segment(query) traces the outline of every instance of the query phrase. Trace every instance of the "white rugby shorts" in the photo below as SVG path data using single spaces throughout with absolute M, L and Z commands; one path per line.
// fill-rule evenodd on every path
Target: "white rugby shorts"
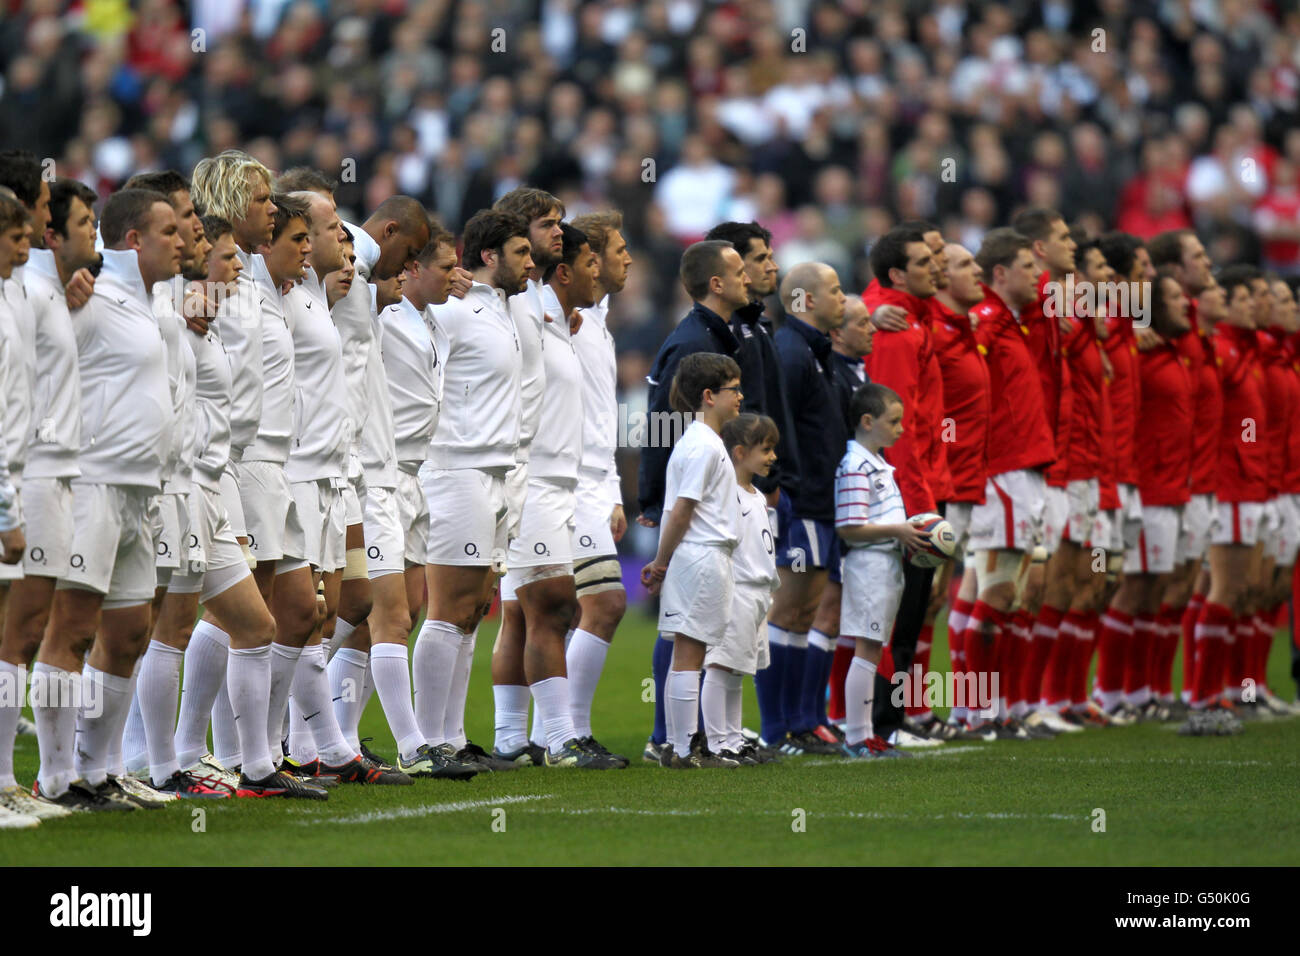
M 889 643 L 901 600 L 904 583 L 901 551 L 894 549 L 888 550 L 858 547 L 850 548 L 844 557 L 840 630 L 841 636 L 867 639 L 884 644 Z
M 419 479 L 427 504 L 429 516 L 427 563 L 456 566 L 495 566 L 504 570 L 506 560 L 508 507 L 505 488 L 504 472 L 475 469 L 436 469 L 427 463 L 420 468 Z
M 722 642 L 707 648 L 704 665 L 716 665 L 728 668 L 738 673 L 752 675 L 767 666 L 770 661 L 767 639 L 766 617 L 772 602 L 772 591 L 764 586 L 735 584 L 730 615 Z
M 59 580 L 57 588 L 77 588 L 104 593 L 108 602 L 121 606 L 151 602 L 157 585 L 155 547 L 150 516 L 152 493 L 134 487 L 73 482 L 73 534 L 67 575 Z
M 726 635 L 728 620 L 731 615 L 734 584 L 732 553 L 722 547 L 684 542 L 679 544 L 670 561 L 661 587 L 658 631 L 665 635 L 681 634 L 711 647 L 722 643 Z
M 1047 488 L 1042 471 L 1023 469 L 992 476 L 987 480 L 984 503 L 973 506 L 970 522 L 970 546 L 972 550 L 1013 549 L 1030 553 L 1042 541 Z

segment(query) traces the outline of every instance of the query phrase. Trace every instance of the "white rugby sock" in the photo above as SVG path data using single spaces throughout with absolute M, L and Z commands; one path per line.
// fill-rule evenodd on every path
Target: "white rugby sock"
M 461 642 L 466 634 L 450 622 L 427 619 L 420 631 L 412 657 L 414 708 L 417 724 L 427 743 L 433 748 L 445 742 L 444 722 Z
M 250 780 L 260 780 L 273 773 L 275 768 L 268 749 L 266 732 L 269 708 L 271 651 L 269 645 L 255 648 L 230 649 L 227 665 L 226 692 L 220 696 L 226 700 L 237 734 L 242 763 L 241 772 Z M 220 761 L 222 755 L 219 750 L 217 756 Z
M 495 731 L 494 748 L 501 753 L 512 753 L 526 746 L 529 742 L 527 730 L 530 694 L 529 688 L 524 685 L 494 685 L 493 690 L 494 697 Z
M 107 673 L 87 664 L 82 673 L 82 707 L 78 714 L 76 725 L 76 774 L 93 788 L 106 781 L 109 755 L 114 734 L 121 734 L 130 702 L 130 679 Z
M 335 623 L 334 630 L 327 648 L 327 659 L 332 662 L 334 657 L 346 641 L 356 630 L 359 625 L 352 624 L 337 616 Z
M 127 688 L 127 704 L 118 719 L 118 726 L 110 735 L 106 761 L 106 770 L 109 775 L 121 777 L 126 773 L 123 756 L 125 729 L 129 716 L 132 702 L 135 698 L 136 686 L 142 663 L 143 654 L 136 658 Z
M 700 703 L 709 750 L 715 754 L 727 748 L 727 701 L 728 685 L 726 672 L 714 667 L 705 668 Z
M 700 682 L 700 674 L 698 670 L 679 671 L 670 669 L 665 685 L 665 712 L 668 730 L 668 741 L 677 757 L 689 757 L 691 739 L 698 729 Z
M 534 704 L 532 716 L 531 729 L 529 736 L 529 741 L 532 745 L 546 748 L 548 745 L 544 724 L 536 707 Z
M 459 750 L 466 745 L 467 739 L 464 729 L 464 716 L 478 630 L 477 625 L 473 632 L 462 639 L 459 648 L 454 676 L 444 717 L 444 738 Z
M 744 744 L 742 731 L 743 725 L 743 675 L 738 673 L 727 673 L 727 749 L 737 753 Z
M 533 683 L 530 688 L 536 709 L 537 717 L 543 728 L 546 738 L 548 750 L 553 754 L 558 753 L 564 744 L 575 736 L 570 711 L 567 677 L 557 676 Z
M 303 711 L 303 719 L 311 731 L 319 758 L 324 765 L 337 766 L 348 763 L 358 755 L 352 748 L 341 732 L 335 716 L 325 669 L 324 650 L 320 644 L 304 648 L 298 662 L 292 683 L 291 693 Z
M 300 766 L 308 764 L 318 759 L 318 755 L 314 735 L 304 719 L 304 713 L 296 697 L 291 691 L 288 706 L 288 718 L 289 728 L 287 738 L 287 755 L 292 761 Z
M 13 763 L 16 732 L 27 690 L 27 672 L 25 667 L 0 660 L 0 787 L 16 786 Z
M 872 663 L 861 657 L 855 656 L 852 661 L 845 681 L 845 695 L 846 739 L 848 743 L 856 745 L 873 736 L 872 708 L 874 702 L 875 680 L 877 665 Z
M 342 735 L 355 752 L 359 753 L 358 731 L 360 718 L 365 705 L 364 694 L 369 654 L 364 651 L 343 647 L 334 656 L 327 667 L 330 692 L 335 716 Z
M 370 666 L 377 691 L 388 723 L 395 740 L 399 754 L 403 760 L 410 760 L 425 740 L 419 730 L 412 704 L 410 675 L 407 645 L 398 643 L 374 643 L 370 652 Z
M 188 768 L 207 752 L 207 732 L 210 717 L 213 725 L 214 752 L 221 755 L 223 739 L 231 749 L 225 756 L 238 756 L 237 735 L 233 725 L 233 714 L 227 723 L 224 718 L 230 714 L 229 701 L 214 710 L 226 675 L 230 637 L 213 623 L 201 620 L 194 629 L 184 657 L 183 686 L 179 717 L 175 735 L 176 759 L 182 768 Z
M 603 669 L 610 643 L 583 629 L 576 629 L 566 652 L 566 669 L 570 684 L 571 711 L 575 732 L 579 737 L 592 736 L 591 711 L 597 686 Z
M 270 657 L 270 681 L 268 699 L 268 715 L 266 733 L 269 753 L 273 762 L 278 766 L 282 750 L 281 745 L 288 699 L 302 649 L 272 642 Z
M 149 757 L 147 740 L 143 717 L 140 709 L 138 683 L 136 690 L 132 697 L 122 741 L 123 761 L 126 769 L 133 774 L 149 768 Z M 147 649 L 146 654 L 141 656 L 141 667 L 147 654 Z
M 77 777 L 75 764 L 78 705 L 82 697 L 82 673 L 68 671 L 37 661 L 32 670 L 31 696 L 40 756 L 39 779 L 41 790 L 47 797 L 61 796 Z
M 175 724 L 178 694 L 180 690 L 184 652 L 157 641 L 151 641 L 142 660 L 136 696 L 147 743 L 150 774 L 155 787 L 163 784 L 171 774 L 180 769 L 175 752 Z
M 222 682 L 211 712 L 212 728 L 213 754 L 222 765 L 231 770 L 242 765 L 242 749 L 240 737 L 230 699 L 229 684 L 229 673 Z M 269 679 L 269 645 L 264 648 L 267 652 L 268 681 Z M 182 696 L 182 714 L 186 702 Z

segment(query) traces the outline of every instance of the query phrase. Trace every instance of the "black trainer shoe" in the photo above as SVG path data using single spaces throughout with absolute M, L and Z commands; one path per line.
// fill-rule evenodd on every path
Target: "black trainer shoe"
M 368 737 L 360 740 L 360 755 L 381 768 L 387 770 L 398 769 L 395 764 L 389 762 L 372 751 L 366 746 L 368 742 L 374 739 L 373 737 Z
M 301 780 L 308 781 L 318 786 L 328 789 L 336 787 L 341 781 L 339 775 L 323 773 L 321 764 L 318 759 L 305 764 L 297 764 L 290 757 L 285 757 L 279 769 L 282 772 Z
M 326 788 L 280 771 L 255 781 L 241 773 L 239 784 L 235 796 L 242 798 L 268 798 L 279 797 L 323 801 L 328 800 L 329 795 Z
M 33 796 L 73 811 L 106 812 L 116 812 L 133 811 L 139 809 L 135 804 L 115 790 L 105 791 L 104 786 L 93 788 L 79 780 L 72 783 L 64 793 L 57 797 L 50 797 L 42 791 L 38 780 L 33 789 Z
M 643 761 L 650 763 L 662 765 L 662 751 L 666 744 L 656 743 L 651 739 L 647 739 L 642 756 Z
M 232 796 L 232 792 L 222 787 L 213 787 L 199 781 L 186 771 L 178 770 L 171 775 L 166 781 L 157 788 L 160 792 L 175 794 L 178 798 L 195 799 L 227 799 Z
M 611 759 L 619 764 L 619 769 L 625 768 L 629 766 L 630 762 L 626 757 L 611 752 L 597 741 L 593 736 L 589 736 L 580 739 L 580 743 L 587 749 L 592 751 L 603 757 Z
M 462 762 L 477 765 L 481 771 L 494 772 L 501 772 L 518 769 L 521 765 L 512 760 L 501 758 L 487 752 L 482 747 L 467 740 L 466 745 L 456 752 L 455 757 Z
M 606 757 L 585 748 L 577 737 L 567 740 L 558 753 L 553 754 L 547 751 L 544 758 L 546 767 L 561 767 L 597 770 L 620 769 L 620 765 L 611 757 Z
M 414 758 L 409 765 L 404 763 L 398 768 L 414 777 L 467 781 L 481 771 L 477 765 L 464 763 L 439 748 L 433 748 L 426 744 L 419 747 Z
M 360 755 L 345 764 L 337 766 L 320 764 L 322 772 L 338 776 L 341 782 L 374 785 L 400 785 L 405 786 L 414 784 L 412 778 L 403 772 L 395 770 L 384 770 Z
M 517 767 L 535 766 L 533 759 L 533 748 L 529 743 L 511 752 L 503 752 L 494 747 L 490 755 L 494 760 L 512 762 Z

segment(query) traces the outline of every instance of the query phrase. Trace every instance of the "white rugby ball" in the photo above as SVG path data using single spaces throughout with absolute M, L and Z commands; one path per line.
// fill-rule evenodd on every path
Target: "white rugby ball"
M 920 549 L 912 551 L 908 556 L 909 560 L 914 566 L 924 568 L 936 568 L 953 558 L 957 544 L 955 534 L 952 527 L 941 515 L 934 513 L 925 513 L 907 518 L 910 524 L 930 533 L 929 544 Z

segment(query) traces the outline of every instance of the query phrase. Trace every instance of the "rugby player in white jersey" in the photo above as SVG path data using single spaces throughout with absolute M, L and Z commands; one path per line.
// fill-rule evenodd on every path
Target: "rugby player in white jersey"
M 509 568 L 502 590 L 503 603 L 516 601 L 525 621 L 525 635 L 507 634 L 494 646 L 493 675 L 497 700 L 503 707 L 496 719 L 498 757 L 519 762 L 537 762 L 525 736 L 526 699 L 517 690 L 526 686 L 533 699 L 537 719 L 546 738 L 542 764 L 607 770 L 627 766 L 626 759 L 611 754 L 589 737 L 579 738 L 573 727 L 563 638 L 578 609 L 572 558 L 576 486 L 583 445 L 582 368 L 572 341 L 572 329 L 581 321 L 576 309 L 593 306 L 599 262 L 582 231 L 563 223 L 561 255 L 547 267 L 542 294 L 544 321 L 542 332 L 545 379 L 541 418 L 528 467 L 527 496 L 519 534 L 511 541 L 507 562 Z
M 455 237 L 434 220 L 430 222 L 430 239 L 405 273 L 400 300 L 379 312 L 383 343 L 382 354 L 391 404 L 399 472 L 395 496 L 402 535 L 404 570 L 399 575 L 393 561 L 385 562 L 386 573 L 372 576 L 373 607 L 368 622 L 371 641 L 370 660 L 374 683 L 398 748 L 397 768 L 414 776 L 465 779 L 480 769 L 491 769 L 470 749 L 460 725 L 450 726 L 446 722 L 463 717 L 463 701 L 450 700 L 444 716 L 444 742 L 437 752 L 428 746 L 418 724 L 412 704 L 408 641 L 412 624 L 424 602 L 429 513 L 418 475 L 438 423 L 443 387 L 443 368 L 436 343 L 432 306 L 442 305 L 466 276 L 460 295 L 468 291 L 468 275 L 458 266 Z M 453 695 L 461 683 L 453 678 Z
M 72 540 L 72 478 L 78 474 L 77 455 L 80 447 L 81 401 L 76 339 L 64 288 L 79 271 L 99 262 L 95 244 L 94 191 L 80 182 L 64 178 L 50 186 L 50 219 L 43 249 L 33 248 L 24 272 L 24 283 L 34 322 L 36 358 L 35 398 L 29 427 L 22 509 L 27 547 L 22 578 L 11 582 L 5 608 L 3 639 L 0 643 L 0 681 L 16 693 L 0 693 L 0 807 L 44 819 L 68 812 L 31 796 L 13 777 L 13 749 L 25 692 L 27 668 L 35 658 L 48 618 L 57 578 L 67 572 Z
M 580 738 L 592 737 L 591 707 L 609 647 L 627 606 L 616 547 L 627 529 L 616 457 L 618 444 L 617 373 L 614 340 L 606 324 L 611 296 L 623 289 L 632 260 L 622 233 L 622 215 L 613 210 L 578 216 L 572 224 L 586 235 L 599 264 L 595 293 L 596 305 L 578 310 L 582 321 L 572 338 L 582 368 L 583 444 L 576 494 L 574 546 L 575 578 L 580 611 L 565 653 L 574 729 Z
M 137 806 L 108 774 L 109 751 L 121 738 L 129 708 L 131 675 L 148 633 L 156 573 L 148 514 L 151 499 L 161 491 L 172 413 L 164 343 L 150 301 L 150 289 L 179 272 L 183 247 L 173 209 L 164 195 L 148 190 L 122 190 L 108 199 L 101 218 L 104 264 L 90 302 L 73 314 L 82 389 L 80 474 L 73 482 L 73 533 L 68 573 L 58 581 L 48 626 L 34 667 L 32 697 L 41 753 L 37 792 L 64 805 L 98 810 L 133 809 Z
M 520 186 L 498 199 L 493 208 L 521 215 L 528 223 L 533 267 L 523 288 L 510 296 L 509 306 L 520 340 L 522 359 L 521 395 L 522 414 L 516 464 L 507 479 L 507 497 L 510 510 L 508 537 L 513 538 L 518 532 L 527 495 L 527 472 L 533 438 L 537 432 L 545 383 L 541 332 L 544 322 L 544 310 L 541 295 L 543 273 L 559 255 L 562 247 L 560 224 L 565 214 L 564 206 L 555 196 L 541 189 Z M 505 595 L 502 600 L 501 630 L 512 647 L 525 628 L 522 610 L 512 597 Z M 534 757 L 541 761 L 545 745 L 541 721 L 535 719 L 533 730 Z
M 447 709 L 458 674 L 458 661 L 491 603 L 497 576 L 505 570 L 508 514 L 506 475 L 515 466 L 521 419 L 520 384 L 522 369 L 520 338 L 506 301 L 523 289 L 533 265 L 526 219 L 500 210 L 482 210 L 466 224 L 463 240 L 463 261 L 474 281 L 464 299 L 451 298 L 428 309 L 444 374 L 442 404 L 427 460 L 418 473 L 430 514 L 426 570 L 427 614 L 412 654 L 414 709 L 419 730 L 432 750 L 446 743 Z
M 285 292 L 284 301 L 295 350 L 295 437 L 286 469 L 295 503 L 296 524 L 291 522 L 286 551 L 302 554 L 312 568 L 314 585 L 323 573 L 332 576 L 329 596 L 337 598 L 335 573 L 344 566 L 345 506 L 341 496 L 345 482 L 350 425 L 344 390 L 340 338 L 327 310 L 327 296 L 318 275 L 327 275 L 343 267 L 342 227 L 332 201 L 312 191 L 276 196 L 277 205 L 301 214 L 307 227 L 308 261 L 301 265 L 301 277 Z M 378 767 L 359 755 L 359 746 L 339 724 L 319 630 L 314 630 L 305 647 L 291 688 L 290 757 L 292 772 L 306 777 L 337 776 L 349 783 L 410 784 L 410 777 Z M 297 268 L 297 229 L 288 228 L 268 249 L 267 260 L 273 272 L 284 269 L 291 278 Z M 361 675 L 341 692 L 345 698 L 361 698 Z
M 18 490 L 31 410 L 29 360 L 34 364 L 35 355 L 29 355 L 23 342 L 22 327 L 32 328 L 31 313 L 22 284 L 21 269 L 29 254 L 32 225 L 27 211 L 13 194 L 0 197 L 0 426 L 0 541 L 3 545 L 0 584 L 0 609 L 7 594 L 7 581 L 21 574 L 25 543 L 22 509 Z M 9 743 L 3 775 L 13 791 L 12 742 L 25 685 L 26 669 L 21 666 L 0 672 L 0 691 L 8 700 L 5 713 L 6 737 Z M 55 807 L 36 800 L 22 801 L 12 797 L 0 800 L 0 829 L 20 829 L 38 826 L 41 819 L 67 814 L 65 808 Z M 17 459 L 11 472 L 10 461 Z

